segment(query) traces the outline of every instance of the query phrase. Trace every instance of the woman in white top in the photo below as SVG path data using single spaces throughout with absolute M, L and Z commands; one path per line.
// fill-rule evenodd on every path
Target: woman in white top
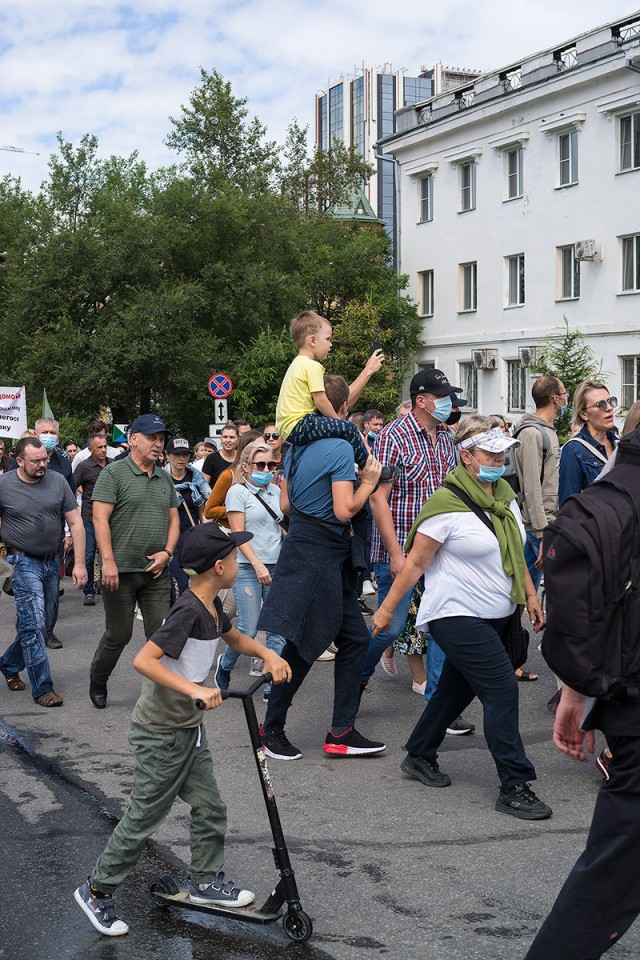
M 284 515 L 280 509 L 280 490 L 273 482 L 273 472 L 276 467 L 272 450 L 263 440 L 254 440 L 243 449 L 236 469 L 234 481 L 226 496 L 225 505 L 229 527 L 234 533 L 246 530 L 253 534 L 252 540 L 240 546 L 238 557 L 238 571 L 233 588 L 238 614 L 238 631 L 255 639 L 260 610 L 269 590 L 274 569 L 280 552 L 283 530 L 280 524 Z M 216 681 L 220 689 L 228 689 L 231 672 L 239 656 L 231 647 L 218 660 Z M 284 646 L 284 639 L 276 634 L 267 633 L 266 646 L 279 655 Z M 267 685 L 264 689 L 263 700 L 268 700 L 270 689 Z M 261 672 L 252 669 L 252 674 Z
M 431 787 L 446 787 L 452 780 L 437 767 L 437 751 L 449 726 L 477 696 L 483 704 L 484 734 L 497 768 L 501 786 L 495 809 L 529 821 L 549 817 L 552 810 L 535 796 L 527 782 L 536 778 L 535 770 L 525 753 L 518 727 L 518 683 L 501 637 L 518 606 L 526 605 L 534 630 L 539 631 L 545 619 L 524 561 L 525 532 L 513 489 L 502 477 L 506 450 L 519 442 L 494 427 L 490 417 L 470 416 L 456 435 L 461 461 L 423 507 L 407 539 L 408 556 L 387 597 L 372 620 L 373 635 L 389 627 L 395 606 L 424 572 L 425 589 L 416 621 L 418 628 L 428 629 L 446 658 L 438 686 L 406 744 L 408 754 L 401 766 L 407 775 Z

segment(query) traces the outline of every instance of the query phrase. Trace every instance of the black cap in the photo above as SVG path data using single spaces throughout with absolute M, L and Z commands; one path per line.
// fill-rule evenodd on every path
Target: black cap
M 215 522 L 207 522 L 193 527 L 186 531 L 180 538 L 178 544 L 178 551 L 180 566 L 192 570 L 197 574 L 203 573 L 212 568 L 216 561 L 225 557 L 237 547 L 253 538 L 253 534 L 246 531 L 227 533 Z
M 420 370 L 413 378 L 410 384 L 410 396 L 414 397 L 422 393 L 428 393 L 438 397 L 447 397 L 453 392 L 458 393 L 462 393 L 462 388 L 452 386 L 444 373 L 440 370 L 433 368 Z
M 175 437 L 170 440 L 166 448 L 167 454 L 172 454 L 180 452 L 190 453 L 190 445 L 188 439 L 181 437 Z

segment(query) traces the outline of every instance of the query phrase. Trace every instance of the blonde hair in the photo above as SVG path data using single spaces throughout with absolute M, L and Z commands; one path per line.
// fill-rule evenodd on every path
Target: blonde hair
M 271 457 L 274 451 L 262 440 L 254 440 L 247 444 L 241 452 L 234 471 L 233 483 L 242 483 L 246 478 L 243 468 L 245 465 L 250 467 L 253 461 L 253 457 L 256 452 L 267 452 Z
M 502 418 L 497 416 L 485 416 L 477 414 L 470 414 L 461 421 L 459 428 L 456 434 L 455 441 L 458 444 L 466 439 L 475 435 L 483 433 L 496 427 L 502 428 Z M 476 449 L 472 447 L 466 449 L 471 450 Z
M 640 427 L 640 400 L 636 400 L 632 405 L 626 415 L 622 431 L 622 436 L 625 436 Z
M 573 398 L 572 404 L 573 408 L 571 422 L 571 427 L 573 432 L 577 432 L 583 427 L 586 422 L 581 415 L 586 412 L 588 404 L 587 394 L 592 390 L 606 390 L 608 394 L 609 391 L 605 384 L 592 380 L 587 379 L 581 382 L 576 388 Z
M 289 329 L 290 335 L 297 347 L 301 347 L 309 335 L 315 334 L 319 333 L 323 326 L 330 326 L 330 324 L 316 312 L 307 310 L 302 312 L 292 319 Z

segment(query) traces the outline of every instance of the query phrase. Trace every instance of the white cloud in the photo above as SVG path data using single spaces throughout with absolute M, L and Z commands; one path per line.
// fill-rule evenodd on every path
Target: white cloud
M 169 115 L 176 116 L 199 79 L 199 67 L 215 68 L 232 84 L 236 96 L 249 98 L 249 109 L 267 125 L 270 138 L 283 141 L 288 123 L 295 117 L 302 124 L 313 125 L 313 98 L 318 89 L 359 65 L 390 63 L 413 74 L 437 61 L 486 70 L 505 65 L 594 28 L 605 20 L 634 15 L 621 0 L 610 0 L 605 9 L 599 0 L 583 0 L 578 8 L 541 0 L 535 5 L 516 0 L 509 5 L 492 0 L 483 3 L 447 0 L 437 5 L 417 5 L 413 0 L 252 0 L 217 0 L 203 5 L 200 0 L 136 0 L 134 7 L 116 1 L 89 4 L 74 0 L 55 5 L 46 0 L 20 0 L 0 15 L 0 143 L 41 151 L 41 157 L 0 151 L 0 176 L 10 171 L 34 189 L 46 175 L 48 154 L 58 130 L 75 143 L 85 131 L 99 134 L 102 154 L 125 154 L 137 148 L 151 168 L 175 159 L 162 142 L 170 128 Z

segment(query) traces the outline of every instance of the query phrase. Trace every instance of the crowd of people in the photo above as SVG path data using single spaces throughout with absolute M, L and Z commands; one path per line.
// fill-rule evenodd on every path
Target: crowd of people
M 88 424 L 86 445 L 60 441 L 58 422 L 44 417 L 16 443 L 9 456 L 0 440 L 0 536 L 11 568 L 18 630 L 0 659 L 0 668 L 10 692 L 25 691 L 25 670 L 35 704 L 48 708 L 63 704 L 54 690 L 47 647 L 63 646 L 55 634 L 63 562 L 90 608 L 101 593 L 105 625 L 91 664 L 88 691 L 95 709 L 107 708 L 110 680 L 132 635 L 136 613 L 141 617 L 147 642 L 133 664 L 146 677 L 129 734 L 136 751 L 136 786 L 131 806 L 76 899 L 99 932 L 118 936 L 128 929 L 115 912 L 111 896 L 134 866 L 146 837 L 158 826 L 175 796 L 195 796 L 191 897 L 196 902 L 244 906 L 254 895 L 223 878 L 224 805 L 216 792 L 205 803 L 196 776 L 215 785 L 196 699 L 217 707 L 241 653 L 250 657 L 250 674 L 271 673 L 262 738 L 265 755 L 293 762 L 303 755 L 287 735 L 287 722 L 300 725 L 305 703 L 292 704 L 316 659 L 334 661 L 334 701 L 323 752 L 343 757 L 381 754 L 386 745 L 359 732 L 355 722 L 364 697 L 375 696 L 375 670 L 399 679 L 398 658 L 406 655 L 413 691 L 425 699 L 424 711 L 408 738 L 401 771 L 428 787 L 447 788 L 452 780 L 438 765 L 438 750 L 445 736 L 470 736 L 475 728 L 463 715 L 475 696 L 482 702 L 484 735 L 499 777 L 496 811 L 526 820 L 546 820 L 553 812 L 530 788 L 537 776 L 518 732 L 518 682 L 538 679 L 510 655 L 508 636 L 519 630 L 524 607 L 534 633 L 545 625 L 539 596 L 546 529 L 566 499 L 594 482 L 615 456 L 618 440 L 614 419 L 617 401 L 602 382 L 584 381 L 570 398 L 560 378 L 540 375 L 531 389 L 535 409 L 512 427 L 504 415 L 462 415 L 467 402 L 442 370 L 424 368 L 411 379 L 408 398 L 390 420 L 377 408 L 349 414 L 385 360 L 377 348 L 354 383 L 324 372 L 322 364 L 331 349 L 331 325 L 309 310 L 293 319 L 290 332 L 299 352 L 284 377 L 274 419 L 255 429 L 246 421 L 228 422 L 218 438 L 207 437 L 193 446 L 151 412 L 133 419 L 124 445 L 109 445 L 104 420 Z M 187 736 L 160 803 L 158 775 L 149 773 L 176 726 Z M 572 402 L 572 433 L 561 446 L 554 424 Z M 640 401 L 627 414 L 623 435 L 638 429 Z M 597 758 L 604 779 L 610 778 L 611 751 Z M 220 636 L 228 645 L 214 657 Z M 202 686 L 211 673 L 216 687 Z M 366 605 L 377 593 L 377 610 Z

